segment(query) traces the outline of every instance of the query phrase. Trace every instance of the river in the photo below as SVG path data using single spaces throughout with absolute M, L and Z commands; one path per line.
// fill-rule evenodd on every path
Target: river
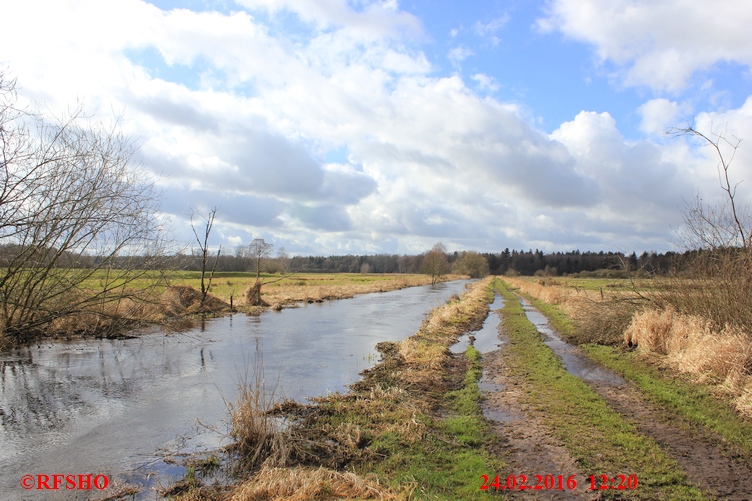
M 428 310 L 444 303 L 449 296 L 462 293 L 468 280 L 358 296 L 352 299 L 326 302 L 256 316 L 237 315 L 208 320 L 201 325 L 179 334 L 148 333 L 133 339 L 50 342 L 0 353 L 0 499 L 78 499 L 88 499 L 78 491 L 50 492 L 21 489 L 20 481 L 24 475 L 55 474 L 99 474 L 144 486 L 137 499 L 155 499 L 150 488 L 180 474 L 183 469 L 164 459 L 181 452 L 211 450 L 226 442 L 227 402 L 234 401 L 240 383 L 249 380 L 262 361 L 266 387 L 277 396 L 299 400 L 345 390 L 347 385 L 357 381 L 359 373 L 379 361 L 375 346 L 379 341 L 397 341 L 415 333 Z

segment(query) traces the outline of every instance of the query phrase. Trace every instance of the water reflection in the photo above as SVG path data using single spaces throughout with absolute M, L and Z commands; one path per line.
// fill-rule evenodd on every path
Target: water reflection
M 504 300 L 497 292 L 494 299 L 490 306 L 489 313 L 480 330 L 472 332 L 462 335 L 456 343 L 449 348 L 455 354 L 463 353 L 467 348 L 471 341 L 476 349 L 481 353 L 487 353 L 497 349 L 504 343 L 499 337 L 498 326 L 500 322 L 500 318 L 496 312 L 504 307 Z
M 559 356 L 568 372 L 577 377 L 585 380 L 619 386 L 626 384 L 625 380 L 618 375 L 600 366 L 574 346 L 562 340 L 557 333 L 551 326 L 547 318 L 525 300 L 519 298 L 528 319 L 544 337 L 544 343 L 548 346 Z
M 467 281 L 460 281 L 436 287 L 419 287 L 319 304 L 256 317 L 238 316 L 209 320 L 190 331 L 174 335 L 149 334 L 139 338 L 120 340 L 95 340 L 34 346 L 0 354 L 0 492 L 17 493 L 9 498 L 34 499 L 33 493 L 20 490 L 19 478 L 26 473 L 99 473 L 117 475 L 142 469 L 170 470 L 160 463 L 159 449 L 175 450 L 179 445 L 189 450 L 217 447 L 223 437 L 209 432 L 196 421 L 223 429 L 227 402 L 234 400 L 238 385 L 254 367 L 258 350 L 262 349 L 267 384 L 279 394 L 299 400 L 343 390 L 379 358 L 374 345 L 383 340 L 396 341 L 415 332 L 429 309 L 441 304 L 454 293 L 461 293 Z

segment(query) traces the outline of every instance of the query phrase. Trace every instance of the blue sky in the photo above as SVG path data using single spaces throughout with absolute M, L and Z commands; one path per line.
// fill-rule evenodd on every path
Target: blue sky
M 90 115 L 106 120 L 123 111 L 122 126 L 140 146 L 138 158 L 157 178 L 166 195 L 161 208 L 180 242 L 192 240 L 187 214 L 219 207 L 213 245 L 233 248 L 260 236 L 293 254 L 419 253 L 441 240 L 451 250 L 502 251 L 505 247 L 547 250 L 675 250 L 685 200 L 699 192 L 710 204 L 721 200 L 712 151 L 693 141 L 666 137 L 663 129 L 692 121 L 706 133 L 723 127 L 743 139 L 731 172 L 745 201 L 752 174 L 751 44 L 752 4 L 721 0 L 710 9 L 700 1 L 579 0 L 509 1 L 359 0 L 192 0 L 185 1 L 97 0 L 0 0 L 0 63 L 18 82 L 22 97 L 56 114 L 80 100 Z

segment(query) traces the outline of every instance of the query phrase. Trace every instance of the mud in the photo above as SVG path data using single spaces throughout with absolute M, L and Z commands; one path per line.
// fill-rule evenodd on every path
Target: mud
M 540 418 L 533 417 L 526 405 L 521 402 L 522 390 L 519 383 L 508 376 L 503 349 L 484 355 L 484 373 L 481 390 L 486 392 L 486 399 L 483 404 L 483 411 L 490 423 L 492 431 L 501 438 L 501 448 L 497 452 L 509 466 L 508 471 L 516 477 L 524 473 L 533 484 L 535 475 L 562 475 L 565 479 L 572 475 L 577 475 L 578 485 L 577 490 L 551 491 L 504 491 L 510 498 L 517 499 L 562 500 L 584 500 L 597 499 L 597 496 L 586 492 L 585 477 L 578 469 L 576 461 L 559 441 L 553 437 L 551 431 Z
M 668 423 L 671 417 L 655 405 L 647 401 L 643 395 L 633 385 L 615 386 L 591 383 L 591 387 L 617 411 L 635 426 L 640 433 L 651 437 L 678 462 L 687 475 L 690 482 L 724 500 L 752 500 L 752 467 L 742 456 L 719 444 L 721 439 L 707 431 L 690 427 L 679 427 Z
M 752 500 L 752 466 L 748 460 L 724 444 L 721 438 L 706 430 L 694 428 L 681 422 L 656 405 L 648 401 L 634 385 L 594 362 L 578 349 L 562 341 L 541 313 L 522 300 L 527 316 L 545 337 L 545 341 L 562 360 L 569 372 L 585 381 L 616 411 L 635 426 L 640 433 L 650 437 L 672 456 L 686 473 L 691 482 L 720 499 L 741 500 Z M 529 474 L 579 475 L 578 479 L 584 478 L 577 469 L 576 463 L 565 448 L 552 437 L 543 422 L 530 416 L 524 404 L 520 402 L 519 382 L 512 380 L 505 369 L 505 357 L 503 348 L 484 357 L 484 378 L 486 382 L 487 399 L 484 404 L 484 414 L 492 423 L 492 429 L 506 443 L 502 454 L 511 466 L 511 471 Z M 532 499 L 597 499 L 597 494 L 576 491 L 568 492 L 527 491 L 523 493 L 515 492 L 511 496 Z

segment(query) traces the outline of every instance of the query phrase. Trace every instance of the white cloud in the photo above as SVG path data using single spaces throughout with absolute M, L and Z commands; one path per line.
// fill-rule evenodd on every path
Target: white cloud
M 481 37 L 489 39 L 493 46 L 497 46 L 501 40 L 495 35 L 507 25 L 511 18 L 510 14 L 506 13 L 503 15 L 492 19 L 486 22 L 478 21 L 475 23 L 474 28 L 475 33 Z
M 484 90 L 491 91 L 495 91 L 499 89 L 498 85 L 493 78 L 487 75 L 479 73 L 472 76 L 472 80 L 476 81 L 479 89 Z
M 362 2 L 363 10 L 357 11 L 345 0 L 319 0 L 313 2 L 309 0 L 237 0 L 238 3 L 252 9 L 265 9 L 273 14 L 282 10 L 293 12 L 304 21 L 312 23 L 320 30 L 326 30 L 332 28 L 340 28 L 350 37 L 362 42 L 374 41 L 387 37 L 419 37 L 424 35 L 420 21 L 410 14 L 400 10 L 395 0 L 378 0 Z
M 669 0 L 658 2 L 647 0 L 553 0 L 548 5 L 547 17 L 538 20 L 538 27 L 544 31 L 558 30 L 566 36 L 592 45 L 601 61 L 611 61 L 621 70 L 620 77 L 625 85 L 645 85 L 659 91 L 679 92 L 684 89 L 693 73 L 707 69 L 720 62 L 734 62 L 748 67 L 752 65 L 752 46 L 749 42 L 749 27 L 752 23 L 752 3 L 733 0 L 717 0 L 711 5 L 691 0 Z
M 12 4 L 13 22 L 0 21 L 0 59 L 8 61 L 24 92 L 55 107 L 84 96 L 88 110 L 100 114 L 125 108 L 124 128 L 141 142 L 140 157 L 150 169 L 162 174 L 166 195 L 163 210 L 181 223 L 192 205 L 219 206 L 218 229 L 230 246 L 259 233 L 283 245 L 291 252 L 421 252 L 440 239 L 452 246 L 485 250 L 536 245 L 553 250 L 580 246 L 601 247 L 625 237 L 634 248 L 662 248 L 681 197 L 691 193 L 704 172 L 683 141 L 663 149 L 650 142 L 627 143 L 610 114 L 583 112 L 549 136 L 529 123 L 518 106 L 479 96 L 458 76 L 439 76 L 412 38 L 421 32 L 420 23 L 392 1 L 351 3 L 344 1 L 244 0 L 251 12 L 220 13 L 177 10 L 166 12 L 137 0 L 76 2 L 31 0 Z M 294 40 L 267 27 L 254 17 L 255 9 L 292 12 L 309 25 L 310 31 Z M 642 106 L 643 130 L 654 131 L 683 106 L 666 100 L 652 100 Z M 722 115 L 698 115 L 698 124 L 726 121 L 741 131 L 749 130 L 750 104 Z M 25 44 L 13 43 L 37 23 L 50 33 Z M 492 76 L 477 72 L 471 78 L 481 91 L 499 88 Z M 473 53 L 460 44 L 448 55 L 457 65 Z M 330 151 L 338 151 L 349 160 L 323 161 Z M 483 26 L 486 34 L 503 27 L 502 19 Z M 190 74 L 194 82 L 181 81 L 182 73 Z M 141 65 L 140 57 L 158 59 Z
M 639 128 L 644 132 L 651 134 L 663 134 L 669 128 L 680 126 L 684 125 L 689 119 L 687 114 L 691 112 L 691 107 L 686 104 L 682 104 L 663 98 L 649 100 L 638 108 L 638 113 L 643 117 Z
M 460 45 L 453 48 L 448 52 L 447 57 L 452 63 L 456 65 L 460 63 L 470 56 L 474 55 L 474 52 L 469 48 L 464 45 Z

